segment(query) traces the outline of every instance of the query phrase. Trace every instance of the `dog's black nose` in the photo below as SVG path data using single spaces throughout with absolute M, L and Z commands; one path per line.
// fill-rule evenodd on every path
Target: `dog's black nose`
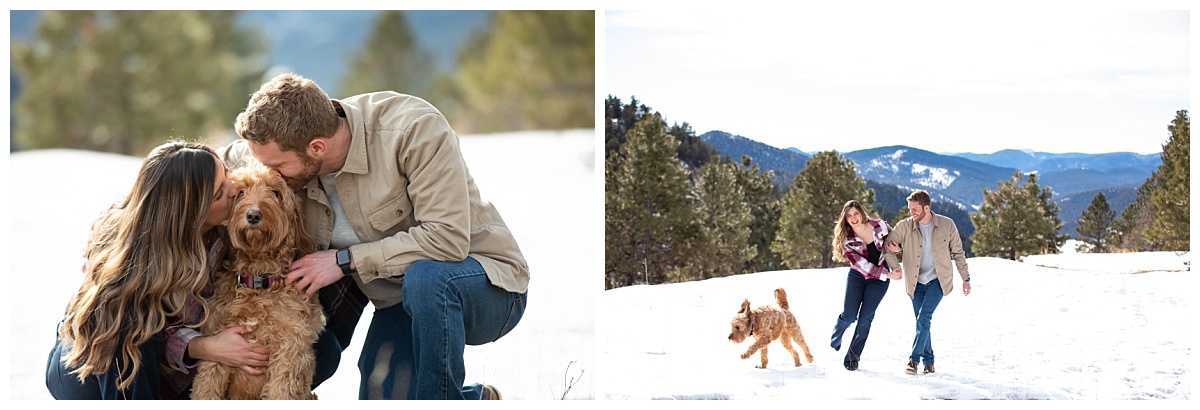
M 251 210 L 247 212 L 246 217 L 247 222 L 252 226 L 258 224 L 262 219 L 262 214 L 260 210 L 254 209 L 256 210 Z

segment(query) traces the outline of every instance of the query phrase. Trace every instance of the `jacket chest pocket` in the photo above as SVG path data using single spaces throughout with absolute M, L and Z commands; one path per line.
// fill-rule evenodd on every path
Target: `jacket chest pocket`
M 412 217 L 413 211 L 413 206 L 406 192 L 403 191 L 383 204 L 368 212 L 368 220 L 372 228 L 386 236 L 392 235 L 413 225 Z
M 939 232 L 934 235 L 932 243 L 934 246 L 941 247 L 946 247 L 950 243 L 952 234 L 948 230 L 946 231 Z

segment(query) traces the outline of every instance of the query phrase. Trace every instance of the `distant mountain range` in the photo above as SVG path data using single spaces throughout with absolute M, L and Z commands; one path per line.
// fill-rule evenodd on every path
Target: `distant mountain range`
M 811 156 L 796 151 L 782 150 L 766 144 L 743 137 L 720 131 L 711 131 L 699 136 L 703 141 L 711 146 L 723 155 L 729 156 L 731 160 L 738 162 L 743 155 L 749 156 L 761 169 L 774 171 L 776 184 L 785 187 L 791 183 L 795 175 L 803 168 Z
M 973 161 L 965 158 L 944 155 L 906 146 L 890 146 L 849 152 L 841 154 L 858 164 L 858 174 L 864 178 L 903 187 L 909 190 L 922 189 L 939 194 L 967 209 L 977 206 L 981 203 L 983 190 L 996 188 L 997 181 L 1006 180 L 1014 174 L 1016 170 Z
M 1155 170 L 1161 163 L 1161 154 L 1140 154 L 1125 152 L 1094 154 L 1073 153 L 1059 154 L 1019 150 L 1007 149 L 988 154 L 960 153 L 948 154 L 998 166 L 1045 173 L 1056 171 L 1083 170 L 1108 171 L 1124 168 L 1135 170 Z
M 840 153 L 856 163 L 858 174 L 869 181 L 898 187 L 907 192 L 918 189 L 929 191 L 936 201 L 951 202 L 967 212 L 974 212 L 982 202 L 984 190 L 995 190 L 999 181 L 1009 180 L 1017 171 L 1038 173 L 1038 185 L 1052 189 L 1060 209 L 1059 217 L 1066 223 L 1060 234 L 1074 235 L 1078 220 L 1097 192 L 1104 192 L 1111 207 L 1119 214 L 1136 196 L 1136 190 L 1162 162 L 1159 154 L 1112 153 L 1096 154 L 1069 153 L 1057 154 L 1032 151 L 1004 150 L 989 154 L 940 154 L 912 147 L 897 145 Z M 740 136 L 721 131 L 711 131 L 699 136 L 722 154 L 735 160 L 747 154 L 764 170 L 772 170 L 783 179 L 781 186 L 785 188 L 812 155 L 797 148 L 780 149 Z

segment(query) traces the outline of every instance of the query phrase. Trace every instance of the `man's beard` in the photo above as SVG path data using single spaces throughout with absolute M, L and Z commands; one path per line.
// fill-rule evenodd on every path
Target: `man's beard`
M 306 155 L 300 155 L 303 162 L 303 168 L 298 176 L 294 177 L 290 177 L 284 176 L 284 178 L 290 188 L 296 192 L 301 192 L 305 186 L 316 177 L 323 164 L 322 161 L 317 160 Z
M 915 213 L 910 213 L 914 221 L 920 222 L 924 219 L 927 211 L 919 211 Z

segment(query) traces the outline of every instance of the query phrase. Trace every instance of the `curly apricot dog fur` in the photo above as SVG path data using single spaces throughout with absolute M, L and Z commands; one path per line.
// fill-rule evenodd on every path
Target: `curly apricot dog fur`
M 315 369 L 315 354 L 313 346 L 325 321 L 320 303 L 284 283 L 284 270 L 293 260 L 311 251 L 315 246 L 307 233 L 303 216 L 294 194 L 279 174 L 256 164 L 234 170 L 230 178 L 241 190 L 228 225 L 231 254 L 217 274 L 213 297 L 209 301 L 210 312 L 201 329 L 203 334 L 211 335 L 231 326 L 255 326 L 254 331 L 242 335 L 252 344 L 265 346 L 270 352 L 270 362 L 263 375 L 251 375 L 241 370 L 210 361 L 201 362 L 193 386 L 192 399 L 316 399 L 311 390 Z
M 770 306 L 760 306 L 752 310 L 748 299 L 743 301 L 741 308 L 731 321 L 731 332 L 728 339 L 735 343 L 741 343 L 749 337 L 754 337 L 755 341 L 746 352 L 741 355 L 741 359 L 747 359 L 757 351 L 760 352 L 761 362 L 756 368 L 766 368 L 768 363 L 768 346 L 770 342 L 778 339 L 787 351 L 791 353 L 796 366 L 802 366 L 798 353 L 792 346 L 792 339 L 803 349 L 809 364 L 814 360 L 802 335 L 801 330 L 794 316 L 789 309 L 786 293 L 782 287 L 773 291 L 780 309 Z

